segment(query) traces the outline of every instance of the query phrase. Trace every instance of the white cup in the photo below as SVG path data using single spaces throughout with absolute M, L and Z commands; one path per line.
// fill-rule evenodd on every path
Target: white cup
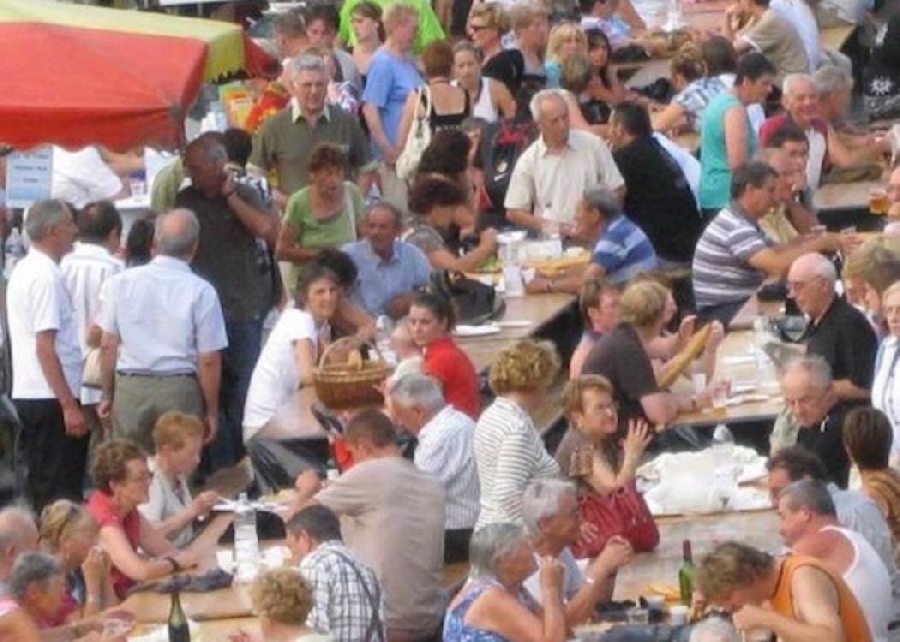
M 707 384 L 707 378 L 706 373 L 699 372 L 693 374 L 691 378 L 692 380 L 694 392 L 695 395 L 701 395 L 706 388 Z
M 524 284 L 522 270 L 518 265 L 504 265 L 503 269 L 504 287 L 504 294 L 508 297 L 520 297 L 524 295 Z
M 675 626 L 686 624 L 689 610 L 688 606 L 681 604 L 677 604 L 669 607 L 669 624 Z

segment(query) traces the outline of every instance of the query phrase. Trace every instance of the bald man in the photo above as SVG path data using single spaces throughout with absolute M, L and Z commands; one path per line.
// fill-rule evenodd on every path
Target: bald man
M 864 315 L 835 292 L 837 277 L 836 271 L 832 262 L 820 254 L 809 253 L 801 256 L 794 261 L 788 273 L 787 281 L 789 297 L 793 298 L 800 310 L 809 317 L 810 323 L 803 337 L 809 355 L 820 355 L 831 368 L 834 381 L 834 391 L 838 399 L 854 403 L 863 403 L 869 399 L 877 344 L 875 333 Z
M 221 304 L 212 284 L 191 272 L 190 264 L 197 250 L 200 232 L 197 217 L 189 209 L 176 209 L 157 217 L 154 242 L 156 255 L 149 264 L 128 270 L 109 279 L 101 291 L 101 313 L 97 323 L 103 332 L 101 342 L 102 399 L 97 409 L 102 420 L 112 419 L 113 436 L 135 440 L 149 452 L 153 451 L 152 430 L 157 418 L 165 412 L 177 410 L 204 420 L 207 428 L 206 443 L 215 436 L 218 426 L 218 403 L 221 374 L 221 352 L 228 344 Z
M 884 139 L 880 139 L 870 146 L 853 149 L 848 148 L 832 127 L 818 117 L 818 94 L 812 77 L 806 74 L 790 74 L 784 79 L 782 103 L 786 112 L 767 119 L 760 128 L 759 136 L 761 145 L 765 146 L 772 135 L 785 123 L 792 123 L 805 131 L 810 146 L 806 171 L 809 188 L 814 190 L 819 187 L 824 171 L 830 166 L 844 168 L 874 163 L 885 153 L 890 151 L 889 143 Z
M 8 507 L 0 510 L 0 592 L 5 592 L 5 584 L 16 558 L 22 553 L 37 550 L 39 536 L 38 531 L 34 518 L 31 513 L 20 507 Z

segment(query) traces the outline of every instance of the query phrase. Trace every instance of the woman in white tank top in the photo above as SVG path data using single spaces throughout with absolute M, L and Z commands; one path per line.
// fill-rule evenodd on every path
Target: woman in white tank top
M 469 41 L 460 41 L 454 47 L 454 85 L 462 88 L 468 92 L 472 106 L 472 116 L 483 119 L 489 123 L 495 122 L 499 117 L 510 118 L 514 116 L 516 111 L 516 103 L 506 86 L 490 78 L 481 76 L 481 70 L 478 51 Z

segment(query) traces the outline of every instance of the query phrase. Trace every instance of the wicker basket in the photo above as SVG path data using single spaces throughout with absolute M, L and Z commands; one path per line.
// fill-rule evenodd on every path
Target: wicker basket
M 379 362 L 367 362 L 360 369 L 345 363 L 328 365 L 327 358 L 336 346 L 351 344 L 356 340 L 352 338 L 341 338 L 329 345 L 323 352 L 313 376 L 315 386 L 318 397 L 324 406 L 330 410 L 348 410 L 383 405 L 384 401 L 383 396 L 377 386 L 393 373 L 393 368 L 387 364 L 377 347 L 371 343 L 366 344 L 370 350 L 374 349 L 379 358 Z

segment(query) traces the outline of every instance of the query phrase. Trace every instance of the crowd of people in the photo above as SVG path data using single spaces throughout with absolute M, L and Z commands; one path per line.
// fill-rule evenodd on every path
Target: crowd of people
M 665 45 L 627 0 L 585 0 L 567 9 L 559 3 L 380 2 L 349 0 L 340 9 L 322 2 L 276 14 L 272 49 L 283 62 L 281 75 L 262 88 L 245 128 L 199 134 L 152 181 L 152 214 L 126 225 L 113 201 L 127 195 L 136 157 L 99 148 L 54 151 L 53 198 L 33 203 L 20 222 L 29 252 L 12 268 L 6 292 L 24 507 L 0 510 L 0 640 L 117 640 L 102 626 L 136 584 L 197 567 L 231 525 L 229 515 L 209 516 L 220 495 L 202 489 L 204 479 L 249 457 L 255 466 L 292 437 L 329 434 L 325 456 L 280 471 L 293 492 L 284 523 L 291 568 L 260 573 L 250 592 L 263 640 L 377 641 L 564 640 L 614 593 L 617 572 L 635 559 L 632 542 L 618 535 L 601 542 L 579 499 L 631 487 L 648 450 L 666 447 L 665 426 L 680 415 L 709 407 L 723 382 L 714 379 L 715 360 L 730 320 L 763 289 L 789 298 L 806 318 L 805 354 L 779 372 L 784 408 L 773 429 L 767 479 L 787 556 L 728 541 L 707 552 L 697 567 L 695 607 L 727 610 L 731 619 L 707 618 L 691 634 L 696 642 L 737 641 L 736 633 L 764 628 L 784 640 L 889 640 L 900 627 L 900 411 L 895 373 L 900 353 L 900 243 L 896 229 L 870 240 L 823 230 L 812 206 L 812 192 L 852 171 L 879 171 L 890 142 L 853 126 L 849 111 L 855 77 L 872 117 L 897 115 L 899 19 L 833 2 L 741 0 L 726 9 L 721 34 L 697 33 L 672 56 L 668 96 L 621 84 L 615 62 L 658 54 Z M 587 248 L 587 261 L 555 275 L 527 275 L 527 294 L 575 294 L 585 330 L 571 356 L 563 344 L 527 338 L 497 352 L 485 382 L 453 335 L 459 309 L 432 284 L 442 271 L 475 272 L 499 252 L 498 233 L 510 229 Z M 318 402 L 314 372 L 327 358 L 362 362 L 359 346 L 386 343 L 397 358 L 395 373 L 380 385 L 385 406 L 331 417 Z M 867 68 L 821 46 L 819 26 L 856 25 L 875 39 Z M 660 374 L 707 322 L 710 335 L 688 368 L 708 382 L 690 393 L 659 386 Z M 548 451 L 535 417 L 548 404 L 559 408 L 569 427 L 555 452 Z M 441 585 L 444 564 L 469 563 L 468 580 L 449 596 Z M 900 169 L 886 185 L 892 212 L 900 216 Z M 677 142 L 685 132 L 698 135 L 697 156 Z M 325 482 L 327 459 L 343 473 Z M 573 552 L 599 550 L 585 565 Z M 569 379 L 560 397 L 552 388 L 560 376 Z

